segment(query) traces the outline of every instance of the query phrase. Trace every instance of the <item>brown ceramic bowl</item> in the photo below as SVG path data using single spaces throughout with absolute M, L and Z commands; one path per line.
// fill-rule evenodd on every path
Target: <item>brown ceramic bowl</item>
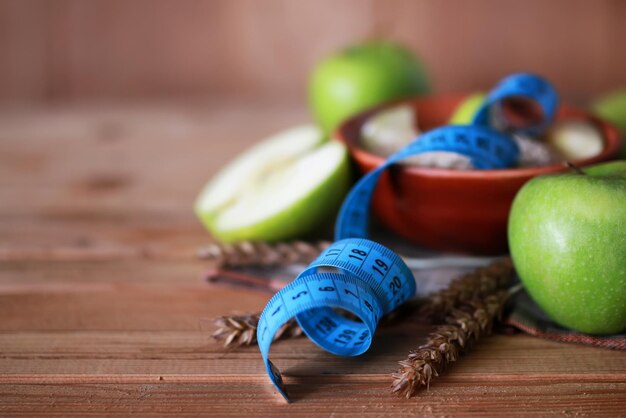
M 373 200 L 374 212 L 384 225 L 418 245 L 437 250 L 476 254 L 502 254 L 507 252 L 507 218 L 514 196 L 524 183 L 535 176 L 566 170 L 562 164 L 548 166 L 499 170 L 479 170 L 465 171 L 397 166 L 384 173 L 379 182 Z M 406 103 L 415 109 L 420 130 L 425 131 L 441 125 L 445 125 L 456 107 L 465 96 L 434 96 L 387 104 L 355 116 L 341 125 L 335 134 L 336 138 L 346 143 L 362 174 L 369 171 L 384 162 L 382 157 L 372 154 L 360 147 L 361 128 L 365 121 L 375 113 L 401 103 Z M 618 154 L 620 143 L 617 129 L 582 110 L 562 105 L 557 114 L 557 119 L 581 119 L 589 121 L 598 127 L 603 134 L 605 146 L 602 152 L 595 157 L 573 162 L 581 167 L 615 158 Z

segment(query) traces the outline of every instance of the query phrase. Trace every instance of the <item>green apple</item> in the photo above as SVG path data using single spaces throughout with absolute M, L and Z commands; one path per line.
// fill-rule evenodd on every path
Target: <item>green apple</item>
M 471 124 L 476 113 L 485 100 L 487 94 L 480 92 L 467 96 L 457 107 L 449 120 L 449 124 L 454 125 L 466 125 Z
M 424 66 L 410 50 L 396 43 L 385 41 L 373 41 L 352 46 L 320 62 L 313 71 L 309 81 L 309 103 L 316 120 L 327 134 L 331 134 L 343 120 L 361 111 L 384 102 L 424 94 L 429 91 L 429 84 Z
M 626 329 L 626 161 L 618 161 L 586 168 L 581 172 L 537 177 L 528 182 L 515 197 L 509 217 L 508 236 L 511 255 L 518 274 L 532 298 L 553 320 L 561 325 L 584 333 L 599 334 L 617 333 Z
M 328 142 L 318 127 L 306 125 L 284 131 L 269 138 L 245 152 L 220 171 L 205 187 L 195 202 L 195 212 L 207 229 L 222 242 L 231 242 L 243 240 L 262 241 L 273 241 L 297 238 L 312 231 L 335 215 L 350 185 L 350 171 L 348 155 L 344 145 L 334 141 Z
M 621 156 L 626 158 L 626 89 L 622 89 L 599 98 L 592 103 L 592 108 L 595 113 L 602 118 L 614 124 L 619 130 L 621 134 L 622 145 L 621 148 Z

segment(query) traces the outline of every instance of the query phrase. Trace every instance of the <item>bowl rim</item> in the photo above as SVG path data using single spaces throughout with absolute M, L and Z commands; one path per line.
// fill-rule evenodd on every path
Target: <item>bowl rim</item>
M 437 94 L 408 98 L 387 102 L 359 113 L 342 122 L 332 135 L 333 138 L 345 144 L 350 152 L 358 162 L 364 165 L 376 167 L 384 163 L 385 158 L 367 151 L 356 144 L 357 140 L 349 135 L 350 131 L 356 127 L 360 132 L 362 126 L 368 118 L 381 111 L 398 105 L 409 104 L 414 109 L 418 102 L 460 100 L 474 93 L 464 93 L 462 94 Z M 409 175 L 434 178 L 461 179 L 527 178 L 539 175 L 564 171 L 569 167 L 562 163 L 558 163 L 543 166 L 486 170 L 459 170 L 425 167 L 401 166 L 401 170 Z M 593 123 L 601 132 L 604 142 L 604 147 L 600 153 L 590 158 L 572 161 L 577 166 L 583 167 L 608 160 L 617 156 L 620 148 L 620 136 L 616 127 L 585 109 L 561 103 L 557 112 L 557 121 L 564 111 L 570 113 L 578 114 L 581 119 L 585 119 Z

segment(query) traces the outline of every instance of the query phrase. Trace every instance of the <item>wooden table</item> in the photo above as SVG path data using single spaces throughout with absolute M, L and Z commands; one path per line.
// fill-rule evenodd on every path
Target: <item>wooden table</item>
M 338 358 L 323 352 L 304 338 L 274 345 L 272 357 L 284 372 L 295 402 L 286 406 L 268 382 L 257 347 L 227 353 L 210 340 L 211 317 L 235 311 L 259 311 L 269 297 L 265 294 L 210 287 L 201 279 L 207 263 L 195 259 L 195 250 L 209 239 L 191 212 L 192 201 L 204 182 L 224 162 L 264 134 L 307 119 L 303 107 L 198 103 L 183 105 L 93 105 L 45 108 L 9 108 L 0 110 L 0 416 L 16 415 L 158 414 L 164 413 L 232 415 L 282 413 L 290 416 L 411 414 L 424 415 L 626 415 L 626 353 L 550 342 L 522 335 L 489 337 L 432 384 L 430 390 L 409 401 L 389 395 L 390 374 L 407 352 L 421 342 L 428 329 L 406 324 L 380 330 L 369 353 L 357 358 Z

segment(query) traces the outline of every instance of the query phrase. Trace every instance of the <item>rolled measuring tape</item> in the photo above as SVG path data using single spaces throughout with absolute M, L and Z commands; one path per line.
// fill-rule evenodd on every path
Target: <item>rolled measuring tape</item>
M 469 157 L 475 169 L 502 169 L 514 166 L 518 162 L 519 151 L 508 127 L 506 133 L 492 128 L 494 116 L 502 117 L 498 110 L 504 100 L 511 98 L 522 98 L 531 102 L 541 110 L 541 120 L 519 128 L 520 132 L 538 134 L 550 124 L 556 112 L 558 97 L 553 87 L 546 81 L 537 76 L 529 74 L 514 74 L 502 80 L 490 94 L 477 113 L 471 126 L 445 126 L 426 132 L 359 180 L 348 194 L 340 210 L 336 224 L 334 242 L 294 280 L 272 297 L 261 314 L 257 327 L 257 340 L 270 379 L 282 396 L 289 401 L 285 385 L 278 369 L 269 359 L 269 350 L 275 334 L 289 320 L 295 317 L 306 336 L 321 348 L 336 355 L 357 356 L 368 350 L 379 319 L 415 295 L 416 283 L 412 273 L 401 258 L 391 250 L 380 244 L 367 239 L 370 203 L 379 178 L 388 167 L 408 157 L 426 152 L 441 151 L 455 152 Z M 359 320 L 350 319 L 341 314 L 339 310 L 350 312 Z M 506 121 L 499 121 L 498 127 L 506 127 Z

